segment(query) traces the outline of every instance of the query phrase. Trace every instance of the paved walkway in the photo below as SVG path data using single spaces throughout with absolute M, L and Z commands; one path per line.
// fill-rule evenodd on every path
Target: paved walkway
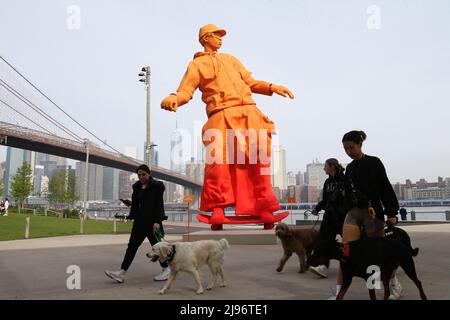
M 298 273 L 298 258 L 292 257 L 287 263 L 284 271 L 278 274 L 275 270 L 282 253 L 281 245 L 233 245 L 226 251 L 224 267 L 229 286 L 225 288 L 217 287 L 198 297 L 194 291 L 194 282 L 190 275 L 182 273 L 165 296 L 161 296 L 156 293 L 164 284 L 152 281 L 152 276 L 160 271 L 159 265 L 148 261 L 144 253 L 151 248 L 147 242 L 140 249 L 127 275 L 125 284 L 118 284 L 107 278 L 103 273 L 104 269 L 114 269 L 119 267 L 128 239 L 128 235 L 91 235 L 0 242 L 0 299 L 190 299 L 254 299 L 258 300 L 271 299 L 293 300 L 316 299 L 322 300 L 327 298 L 335 284 L 337 261 L 332 261 L 329 279 L 319 279 L 309 272 L 302 274 Z M 420 247 L 419 256 L 415 258 L 417 271 L 429 299 L 450 299 L 450 257 L 448 253 L 450 240 L 450 224 L 403 227 L 411 235 L 413 247 Z M 69 265 L 78 265 L 81 271 L 81 290 L 68 290 L 66 284 L 67 279 L 70 275 L 66 272 Z M 369 299 L 363 280 L 355 278 L 346 299 Z M 403 300 L 417 299 L 419 295 L 412 282 L 400 270 L 399 278 L 404 288 Z M 167 240 L 174 241 L 180 239 L 180 234 L 166 235 Z M 209 269 L 203 268 L 204 278 L 209 279 Z M 382 298 L 382 292 L 378 291 L 378 297 Z
M 112 245 L 128 244 L 129 234 L 101 234 L 99 235 L 80 235 L 29 239 L 6 241 L 0 241 L 0 251 L 15 250 L 37 249 L 54 248 L 63 248 Z M 402 228 L 408 232 L 429 233 L 450 233 L 450 223 L 436 224 L 418 225 L 402 226 Z M 187 222 L 166 222 L 164 225 L 167 234 L 165 238 L 168 241 L 181 241 L 183 233 L 187 233 Z M 191 232 L 202 230 L 210 230 L 203 223 L 191 223 Z M 230 225 L 225 228 L 238 229 L 261 229 L 261 226 L 238 226 Z

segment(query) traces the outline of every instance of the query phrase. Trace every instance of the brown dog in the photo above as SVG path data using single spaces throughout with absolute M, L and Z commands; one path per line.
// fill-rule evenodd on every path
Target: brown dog
M 312 229 L 303 229 L 291 227 L 283 223 L 279 223 L 276 227 L 275 232 L 276 236 L 281 240 L 284 251 L 283 255 L 276 270 L 277 272 L 281 272 L 287 260 L 291 257 L 292 253 L 296 253 L 298 255 L 300 264 L 300 273 L 304 273 L 308 267 L 306 264 L 306 259 L 309 258 L 312 251 L 317 243 L 319 235 L 319 231 Z

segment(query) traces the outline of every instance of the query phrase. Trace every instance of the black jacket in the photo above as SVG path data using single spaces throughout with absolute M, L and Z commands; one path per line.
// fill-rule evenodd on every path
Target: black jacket
M 339 192 L 339 190 L 343 190 L 344 186 L 345 176 L 342 172 L 338 172 L 334 176 L 330 176 L 325 182 L 323 188 L 323 194 L 322 199 L 315 208 L 318 212 L 319 211 L 323 210 L 328 211 L 333 207 L 335 207 L 339 204 L 336 203 L 338 200 L 337 192 Z
M 144 189 L 142 189 L 142 183 L 139 181 L 132 186 L 133 190 L 132 197 L 132 203 L 128 219 L 134 219 L 136 223 L 142 222 L 147 223 L 160 223 L 168 218 L 165 216 L 163 196 L 165 189 L 163 182 L 150 178 L 148 186 Z
M 376 213 L 377 218 L 384 221 L 384 216 L 393 217 L 397 215 L 399 208 L 399 204 L 396 195 L 388 178 L 383 164 L 379 158 L 372 156 L 365 155 L 362 159 L 354 160 L 347 166 L 345 175 L 346 179 L 346 194 L 351 207 L 357 206 L 360 208 L 366 208 L 370 200 Z
M 323 188 L 323 195 L 322 199 L 315 208 L 316 211 L 325 210 L 320 229 L 320 239 L 322 240 L 335 239 L 336 234 L 342 234 L 342 228 L 347 210 L 345 198 L 345 177 L 342 170 L 333 176 L 330 176 L 325 182 Z

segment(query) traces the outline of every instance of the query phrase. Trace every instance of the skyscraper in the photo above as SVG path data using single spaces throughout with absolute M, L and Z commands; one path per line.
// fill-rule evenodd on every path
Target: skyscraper
M 307 165 L 307 170 L 308 184 L 309 186 L 313 186 L 319 189 L 322 189 L 325 181 L 328 178 L 326 174 L 323 169 L 324 167 L 324 163 L 319 163 L 317 160 Z
M 103 194 L 102 199 L 105 200 L 118 200 L 119 198 L 119 170 L 117 169 L 112 168 L 108 167 L 104 167 L 103 170 Z
M 119 199 L 131 199 L 132 191 L 132 186 L 137 180 L 137 175 L 131 172 L 120 170 L 119 173 L 119 186 L 118 195 Z M 138 159 L 137 152 L 137 147 L 127 146 L 124 151 L 125 155 L 134 159 Z M 145 150 L 146 146 L 144 142 L 144 158 L 143 162 L 145 162 Z
M 304 176 L 302 172 L 300 170 L 296 176 L 296 185 L 301 186 L 304 184 Z
M 67 167 L 67 159 L 62 157 L 46 154 L 37 152 L 35 158 L 35 165 L 39 165 L 44 167 L 44 171 L 43 175 L 48 176 L 50 179 L 53 175 L 55 171 L 59 169 L 63 169 Z
M 1 162 L 0 165 L 0 180 L 1 178 L 4 183 L 5 170 L 6 166 L 6 162 Z M 1 194 L 0 196 L 2 196 Z
M 170 137 L 170 169 L 177 172 L 183 173 L 185 168 L 185 164 L 189 159 L 188 157 L 186 160 L 188 150 L 186 150 L 185 144 L 189 143 L 185 140 L 185 136 L 183 135 L 183 131 L 177 128 L 177 129 L 173 131 Z
M 282 190 L 287 190 L 286 167 L 286 152 L 281 145 L 274 145 L 272 152 L 272 183 L 273 187 L 278 187 Z
M 159 164 L 159 154 L 158 150 L 157 150 L 154 148 L 152 148 L 152 164 L 156 166 L 160 165 Z
M 87 201 L 94 200 L 102 200 L 103 196 L 103 166 L 98 165 L 90 163 L 88 171 L 89 179 L 87 197 Z M 84 198 L 84 192 L 85 172 L 86 166 L 85 162 L 76 162 L 76 179 L 79 192 L 79 197 L 82 202 Z
M 319 192 L 317 187 L 315 186 L 311 186 L 305 185 L 301 187 L 301 194 L 300 198 L 301 202 L 308 202 L 313 203 L 318 201 L 319 196 Z
M 176 172 L 185 173 L 186 168 L 185 164 L 188 151 L 185 144 L 189 142 L 185 140 L 186 138 L 183 134 L 182 130 L 178 129 L 177 124 L 175 129 L 172 133 L 170 137 L 170 169 Z M 178 184 L 166 183 L 166 199 L 170 202 L 181 202 L 183 198 L 184 192 L 184 187 Z
M 203 182 L 204 178 L 204 174 L 205 162 L 203 161 L 195 161 L 192 157 L 190 162 L 186 163 L 186 175 L 191 178 L 201 182 Z
M 67 166 L 67 159 L 62 157 L 51 155 L 47 155 L 48 159 L 48 161 L 53 161 L 57 163 L 57 166 Z
M 156 150 L 156 145 L 152 140 L 151 145 L 153 145 L 154 146 L 150 148 L 152 149 L 150 150 L 152 158 L 152 165 L 158 166 L 159 164 L 159 154 L 157 148 Z M 143 163 L 145 163 L 147 148 L 147 144 L 145 140 L 144 145 L 144 152 Z
M 41 194 L 42 179 L 45 175 L 44 174 L 44 166 L 40 165 L 36 165 L 35 167 L 34 174 L 34 193 L 37 194 Z
M 137 180 L 137 175 L 126 171 L 120 170 L 119 175 L 119 199 L 131 199 L 132 193 L 132 186 L 138 179 Z
M 290 171 L 289 171 L 286 176 L 286 181 L 287 187 L 296 185 L 296 176 L 294 172 Z

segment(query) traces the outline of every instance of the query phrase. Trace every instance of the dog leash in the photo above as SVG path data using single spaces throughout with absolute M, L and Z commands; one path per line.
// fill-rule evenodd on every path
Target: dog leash
M 156 229 L 158 230 L 154 230 L 153 233 L 158 243 L 159 242 L 165 241 L 165 240 L 162 233 L 160 229 Z
M 306 210 L 304 213 L 304 214 L 307 218 L 309 215 L 314 215 L 311 210 Z M 317 214 L 317 218 L 312 228 L 310 229 L 313 230 L 316 226 L 318 221 L 319 221 L 320 216 L 321 215 Z

